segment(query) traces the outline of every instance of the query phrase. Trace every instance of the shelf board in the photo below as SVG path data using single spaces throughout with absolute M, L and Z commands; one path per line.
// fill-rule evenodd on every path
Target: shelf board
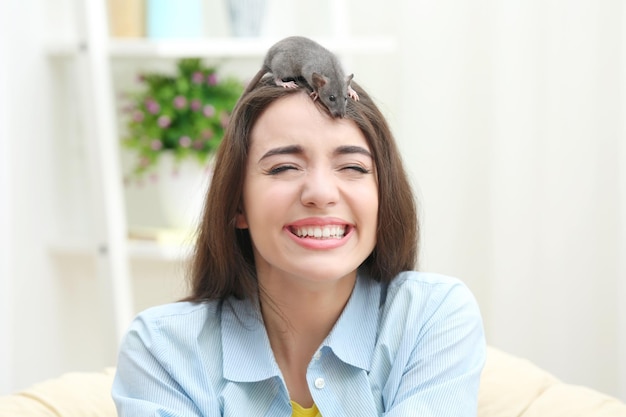
M 269 38 L 209 38 L 194 40 L 152 40 L 140 38 L 132 39 L 117 38 L 109 40 L 108 47 L 110 57 L 121 59 L 154 58 L 167 58 L 176 59 L 188 57 L 252 58 L 263 57 L 267 50 L 279 39 Z M 314 38 L 337 54 L 377 54 L 393 52 L 396 47 L 395 38 L 387 36 L 369 36 L 365 37 L 341 38 Z M 64 58 L 75 56 L 81 51 L 87 51 L 87 45 L 83 43 L 65 41 L 67 42 L 54 42 L 47 46 L 48 56 Z
M 192 246 L 184 244 L 166 243 L 162 243 L 146 240 L 129 239 L 127 242 L 128 255 L 130 260 L 178 261 L 183 261 L 189 258 L 192 250 Z M 83 240 L 65 240 L 51 243 L 49 247 L 52 254 L 70 256 L 96 256 L 99 250 L 97 244 Z
M 131 259 L 174 261 L 186 260 L 190 257 L 192 248 L 190 245 L 167 243 L 169 244 L 147 241 L 135 240 L 133 239 L 128 241 L 128 245 L 129 255 Z

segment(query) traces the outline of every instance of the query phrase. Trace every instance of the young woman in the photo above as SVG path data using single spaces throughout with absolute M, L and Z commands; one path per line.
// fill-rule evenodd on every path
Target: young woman
M 266 79 L 239 100 L 218 154 L 198 236 L 191 274 L 191 294 L 186 301 L 149 309 L 136 317 L 121 347 L 113 394 L 120 416 L 240 417 L 339 416 L 475 416 L 480 373 L 485 359 L 485 344 L 480 314 L 473 296 L 461 282 L 449 277 L 412 271 L 417 266 L 418 226 L 414 198 L 395 143 L 387 123 L 367 93 L 353 84 L 361 100 L 348 100 L 346 118 L 332 118 L 325 107 L 310 98 L 305 88 L 285 89 Z

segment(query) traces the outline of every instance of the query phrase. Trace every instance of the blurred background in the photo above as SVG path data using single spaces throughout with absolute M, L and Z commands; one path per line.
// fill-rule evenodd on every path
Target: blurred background
M 0 4 L 0 395 L 67 371 L 96 370 L 115 364 L 118 338 L 131 316 L 149 306 L 175 300 L 185 294 L 184 265 L 191 238 L 167 220 L 156 187 L 167 175 L 136 179 L 128 177 L 133 159 L 120 142 L 129 125 L 124 99 L 142 87 L 138 75 L 147 71 L 174 72 L 179 59 L 198 55 L 217 68 L 222 79 L 232 76 L 244 83 L 259 69 L 266 47 L 284 36 L 298 34 L 313 37 L 340 54 L 346 70 L 373 95 L 394 130 L 419 199 L 422 227 L 421 269 L 457 276 L 469 285 L 481 306 L 489 344 L 533 361 L 567 382 L 586 385 L 626 400 L 626 5 L 620 0 L 479 0 L 401 1 L 347 0 L 312 3 L 267 0 L 262 4 L 244 0 L 244 10 L 256 10 L 249 25 L 234 19 L 236 6 L 223 0 L 145 1 L 119 1 L 9 0 Z M 163 15 L 183 23 L 180 28 L 163 26 Z

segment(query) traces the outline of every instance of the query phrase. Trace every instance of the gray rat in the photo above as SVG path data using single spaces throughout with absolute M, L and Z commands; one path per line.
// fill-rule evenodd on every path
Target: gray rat
M 299 36 L 292 36 L 279 41 L 270 48 L 265 56 L 263 66 L 250 82 L 245 93 L 253 89 L 265 74 L 271 73 L 276 84 L 288 88 L 297 88 L 297 79 L 304 79 L 313 90 L 311 97 L 315 100 L 319 98 L 328 109 L 333 117 L 345 117 L 347 97 L 359 101 L 358 94 L 351 88 L 352 74 L 345 76 L 338 59 L 334 54 L 313 40 Z

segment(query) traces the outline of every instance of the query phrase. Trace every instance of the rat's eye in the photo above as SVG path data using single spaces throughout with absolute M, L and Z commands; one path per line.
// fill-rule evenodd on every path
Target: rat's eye
M 335 102 L 336 101 L 336 97 L 334 95 L 330 95 L 329 98 L 329 99 L 331 102 Z

